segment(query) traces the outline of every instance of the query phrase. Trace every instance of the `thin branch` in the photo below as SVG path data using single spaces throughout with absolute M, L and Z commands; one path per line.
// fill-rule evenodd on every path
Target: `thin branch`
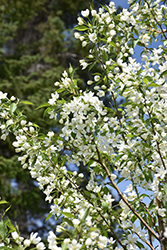
M 159 233 L 159 231 L 154 221 L 152 216 L 147 207 L 145 203 L 141 202 L 141 205 L 144 206 L 144 207 L 146 211 L 149 215 L 154 226 L 157 233 Z
M 144 242 L 152 249 L 150 250 L 155 250 L 155 249 L 152 245 L 152 243 L 150 243 L 147 241 Z M 140 235 L 140 233 L 139 235 L 136 231 L 135 234 L 141 239 L 142 239 Z
M 145 0 L 150 10 L 150 12 L 152 15 L 157 24 L 160 28 L 163 35 L 164 35 L 165 39 L 167 39 L 167 36 L 165 34 L 163 29 L 161 25 L 157 20 L 154 13 L 153 12 L 151 7 L 147 0 Z
M 155 223 L 151 214 L 147 208 L 146 204 L 145 203 L 140 201 L 138 189 L 137 188 L 132 177 L 132 174 L 131 176 L 131 180 L 133 184 L 135 191 L 137 195 L 138 200 L 142 208 L 143 206 L 145 211 L 146 209 L 146 211 L 150 217 L 153 224 L 155 228 L 155 230 L 158 234 L 159 232 L 159 231 Z
M 135 210 L 124 196 L 118 187 L 113 180 L 111 175 L 107 167 L 102 161 L 100 155 L 100 153 L 97 147 L 96 145 L 96 147 L 99 159 L 99 162 L 107 174 L 113 187 L 115 188 L 122 199 L 125 203 L 130 209 L 133 213 L 144 225 L 157 240 L 160 241 L 159 237 L 146 222 Z

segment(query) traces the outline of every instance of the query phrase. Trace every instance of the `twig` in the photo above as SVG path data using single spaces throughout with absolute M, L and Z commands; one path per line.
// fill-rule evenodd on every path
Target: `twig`
M 96 147 L 99 159 L 99 162 L 107 174 L 109 178 L 111 183 L 113 186 L 117 191 L 120 196 L 125 203 L 130 209 L 133 213 L 144 225 L 157 240 L 160 241 L 159 237 L 151 228 L 145 221 L 135 210 L 128 201 L 123 195 L 119 188 L 118 187 L 113 180 L 111 175 L 107 167 L 106 165 L 105 167 L 105 163 L 104 165 L 101 159 L 100 154 L 100 153 L 97 147 L 96 145 Z

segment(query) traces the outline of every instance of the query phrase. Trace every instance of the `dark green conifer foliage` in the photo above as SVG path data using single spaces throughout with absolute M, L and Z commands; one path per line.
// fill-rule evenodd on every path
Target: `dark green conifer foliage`
M 72 37 L 72 29 L 76 23 L 77 14 L 83 9 L 87 8 L 92 2 L 89 0 L 30 0 L 0 0 L 0 91 L 8 92 L 10 96 L 15 96 L 22 100 L 27 100 L 35 105 L 20 105 L 20 111 L 24 110 L 29 120 L 39 125 L 44 133 L 51 128 L 58 126 L 53 121 L 43 118 L 43 109 L 35 109 L 50 98 L 50 94 L 53 90 L 54 82 L 60 79 L 62 71 L 70 64 L 77 66 L 77 62 L 81 55 L 85 53 L 79 44 Z M 34 224 L 30 218 L 34 218 L 44 220 L 46 217 L 41 217 L 47 209 L 48 204 L 44 202 L 44 196 L 30 177 L 28 171 L 22 169 L 17 159 L 19 157 L 14 152 L 11 142 L 15 138 L 9 137 L 5 143 L 0 139 L 0 196 L 12 205 L 9 215 L 19 224 L 20 230 L 23 236 L 28 235 L 28 228 L 32 230 L 37 231 L 42 234 L 46 231 L 42 224 Z M 110 2 L 106 0 L 94 1 L 95 7 L 99 7 L 99 5 Z M 83 72 L 81 77 L 84 78 Z

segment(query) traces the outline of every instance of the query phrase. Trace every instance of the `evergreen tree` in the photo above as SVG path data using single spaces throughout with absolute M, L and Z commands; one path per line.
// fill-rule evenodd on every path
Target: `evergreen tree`
M 59 79 L 64 68 L 70 64 L 77 66 L 77 62 L 84 51 L 78 43 L 74 41 L 71 35 L 73 26 L 76 22 L 77 13 L 82 9 L 86 8 L 91 4 L 90 0 L 85 1 L 79 0 L 75 3 L 71 0 L 31 0 L 10 0 L 12 1 L 1 0 L 0 7 L 0 90 L 8 93 L 12 98 L 13 95 L 24 101 L 27 100 L 37 108 L 41 103 L 45 103 L 49 98 L 55 81 Z M 43 235 L 45 229 L 42 224 L 37 226 L 33 221 L 35 219 L 46 219 L 40 217 L 44 212 L 48 204 L 44 202 L 44 197 L 30 177 L 28 172 L 22 170 L 13 149 L 11 145 L 12 136 L 6 142 L 0 141 L 0 196 L 12 204 L 11 215 L 14 221 L 16 220 L 19 225 L 21 233 L 26 236 L 28 230 L 36 230 Z M 51 127 L 56 129 L 57 123 L 43 119 L 43 109 L 32 109 L 32 105 L 25 105 L 23 101 L 20 106 L 20 111 L 24 110 L 28 119 L 40 125 L 43 133 Z M 105 4 L 109 1 L 94 1 L 96 8 L 101 4 Z M 82 72 L 82 79 L 86 78 Z

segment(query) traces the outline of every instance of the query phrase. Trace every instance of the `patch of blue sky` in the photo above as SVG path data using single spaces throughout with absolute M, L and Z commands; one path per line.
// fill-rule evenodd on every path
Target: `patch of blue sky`
M 117 9 L 120 5 L 123 9 L 124 8 L 128 9 L 129 8 L 129 4 L 128 4 L 127 0 L 112 0 L 112 2 L 114 2 Z

